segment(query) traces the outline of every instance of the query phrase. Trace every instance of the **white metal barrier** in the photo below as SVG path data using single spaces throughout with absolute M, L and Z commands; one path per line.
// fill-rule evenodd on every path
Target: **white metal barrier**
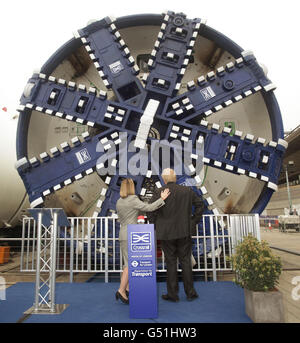
M 112 217 L 100 217 L 96 218 L 86 217 L 70 217 L 71 228 L 62 227 L 58 230 L 56 272 L 66 272 L 70 274 L 70 282 L 73 282 L 73 273 L 103 273 L 107 283 L 110 273 L 121 273 L 122 259 L 119 248 L 117 219 Z M 199 234 L 193 237 L 193 251 L 192 262 L 194 266 L 193 271 L 204 272 L 207 279 L 207 272 L 212 272 L 214 282 L 217 278 L 217 272 L 233 270 L 229 260 L 237 243 L 250 233 L 260 240 L 259 214 L 248 214 L 246 215 L 203 215 L 203 229 L 198 230 Z M 24 217 L 23 222 L 21 257 L 20 269 L 24 272 L 35 272 L 36 264 L 36 253 L 37 231 L 35 219 L 28 217 Z M 160 248 L 160 242 L 157 241 L 157 272 L 166 272 L 164 255 Z

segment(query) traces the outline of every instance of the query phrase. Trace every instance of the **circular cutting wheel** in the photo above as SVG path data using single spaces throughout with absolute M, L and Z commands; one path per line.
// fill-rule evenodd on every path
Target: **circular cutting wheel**
M 17 136 L 17 169 L 24 182 L 32 206 L 63 207 L 69 216 L 106 216 L 115 211 L 115 204 L 119 196 L 120 176 L 102 173 L 108 165 L 100 160 L 113 145 L 117 150 L 116 158 L 109 161 L 111 167 L 118 166 L 120 158 L 128 152 L 127 161 L 132 155 L 121 144 L 133 142 L 137 152 L 148 145 L 152 139 L 191 141 L 194 147 L 197 142 L 204 142 L 204 166 L 200 174 L 194 172 L 193 166 L 199 156 L 193 154 L 189 177 L 195 181 L 195 191 L 203 195 L 208 211 L 215 213 L 239 213 L 262 212 L 276 187 L 283 155 L 287 145 L 283 139 L 283 127 L 280 113 L 273 91 L 275 87 L 265 74 L 264 70 L 257 62 L 252 52 L 244 50 L 225 36 L 209 27 L 203 19 L 189 19 L 182 13 L 167 12 L 162 15 L 137 15 L 116 19 L 107 17 L 75 32 L 74 37 L 52 55 L 39 72 L 34 74 L 26 85 L 19 109 L 20 113 Z M 145 174 L 133 176 L 138 194 L 145 197 L 161 184 L 160 176 L 154 176 L 148 164 Z M 185 183 L 185 176 L 181 176 L 178 182 Z

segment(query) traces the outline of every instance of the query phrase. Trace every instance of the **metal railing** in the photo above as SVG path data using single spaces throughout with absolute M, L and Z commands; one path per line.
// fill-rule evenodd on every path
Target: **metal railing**
M 243 240 L 243 237 L 248 236 L 246 235 L 251 234 L 259 240 L 261 240 L 260 233 L 260 225 L 259 216 L 260 215 L 257 214 L 253 215 L 230 215 L 229 217 L 230 223 L 229 227 L 231 231 L 230 233 L 232 241 L 233 247 L 233 253 L 235 249 L 235 247 L 239 242 Z
M 58 230 L 56 250 L 56 271 L 70 273 L 70 282 L 73 282 L 73 273 L 103 273 L 106 283 L 111 273 L 120 273 L 122 269 L 122 258 L 118 239 L 119 225 L 116 218 L 110 217 L 100 217 L 96 218 L 86 217 L 70 217 L 71 227 L 60 227 Z M 193 271 L 204 272 L 207 279 L 207 272 L 212 272 L 214 281 L 218 272 L 233 270 L 229 260 L 237 243 L 250 233 L 260 240 L 259 216 L 255 213 L 245 215 L 203 215 L 202 224 L 198 229 L 198 234 L 193 237 L 193 253 L 191 259 L 194 266 Z M 24 217 L 23 222 L 20 271 L 25 272 L 36 272 L 36 259 L 37 229 L 35 219 L 28 217 Z M 164 255 L 160 248 L 160 242 L 157 241 L 157 272 L 166 272 Z

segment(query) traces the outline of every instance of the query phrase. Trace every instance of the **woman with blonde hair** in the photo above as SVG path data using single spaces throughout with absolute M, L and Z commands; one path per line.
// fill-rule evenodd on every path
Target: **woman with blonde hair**
M 116 204 L 116 208 L 120 225 L 119 239 L 121 252 L 123 261 L 123 270 L 121 278 L 120 286 L 116 294 L 116 298 L 127 304 L 129 303 L 128 296 L 129 292 L 128 275 L 128 264 L 127 231 L 127 224 L 137 224 L 137 218 L 140 212 L 151 212 L 156 210 L 165 204 L 164 200 L 170 195 L 169 189 L 165 189 L 160 195 L 160 198 L 151 204 L 145 203 L 139 199 L 137 195 L 135 195 L 135 188 L 133 180 L 128 177 L 121 182 L 120 194 L 120 198 Z

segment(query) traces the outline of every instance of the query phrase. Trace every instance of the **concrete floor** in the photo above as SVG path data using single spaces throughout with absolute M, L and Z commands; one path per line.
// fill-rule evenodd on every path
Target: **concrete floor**
M 290 323 L 300 323 L 300 299 L 298 300 L 293 299 L 292 292 L 296 285 L 291 284 L 294 277 L 300 278 L 300 256 L 293 255 L 288 253 L 273 249 L 274 253 L 280 257 L 283 265 L 283 271 L 280 277 L 279 282 L 278 289 L 283 293 L 285 310 L 286 312 L 286 320 Z M 292 251 L 300 253 L 300 234 L 292 231 L 285 233 L 280 232 L 276 229 L 270 230 L 263 228 L 261 230 L 261 238 L 269 243 L 270 246 Z M 300 296 L 300 291 L 297 292 Z M 292 269 L 299 269 L 297 270 L 290 270 Z
M 11 257 L 8 263 L 0 265 L 0 289 L 7 288 L 19 282 L 35 282 L 35 273 L 31 272 L 20 272 L 20 253 L 15 252 Z M 73 273 L 73 282 L 85 282 L 89 279 L 94 276 L 95 273 Z M 56 273 L 56 282 L 69 282 L 70 278 L 69 273 Z M 5 283 L 2 282 L 1 277 L 5 279 Z

